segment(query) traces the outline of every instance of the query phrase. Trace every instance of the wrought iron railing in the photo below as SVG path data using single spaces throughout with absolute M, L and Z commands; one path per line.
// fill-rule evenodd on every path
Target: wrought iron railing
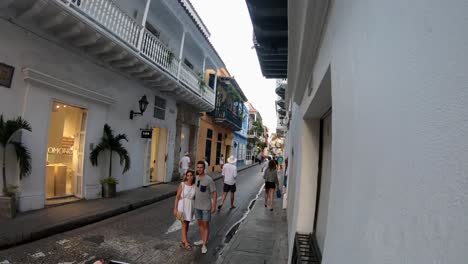
M 221 104 L 223 105 L 217 105 L 215 108 L 214 113 L 215 121 L 220 122 L 226 122 L 228 123 L 238 130 L 242 130 L 242 119 L 235 113 L 226 106 L 227 105 Z
M 296 233 L 292 255 L 292 259 L 291 264 L 321 264 L 321 254 L 316 241 L 315 235 L 309 234 L 304 234 Z

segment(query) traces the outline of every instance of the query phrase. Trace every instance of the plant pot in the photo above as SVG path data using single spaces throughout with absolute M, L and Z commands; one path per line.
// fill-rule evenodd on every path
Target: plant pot
M 110 198 L 115 197 L 116 193 L 116 184 L 104 183 L 102 183 L 102 197 L 106 198 Z
M 16 214 L 16 196 L 0 196 L 0 217 L 5 218 L 14 218 Z

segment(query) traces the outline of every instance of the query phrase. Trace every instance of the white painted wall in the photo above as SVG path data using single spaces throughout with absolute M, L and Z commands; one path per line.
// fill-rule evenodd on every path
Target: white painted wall
M 328 21 L 315 67 L 301 70 L 313 73 L 313 89 L 317 87 L 330 64 L 333 102 L 333 129 L 332 170 L 329 211 L 325 245 L 322 263 L 465 263 L 468 258 L 468 226 L 465 221 L 468 210 L 468 74 L 468 37 L 466 30 L 468 7 L 466 1 L 456 0 L 450 2 L 434 1 L 393 1 L 335 0 L 330 8 Z M 289 219 L 292 233 L 299 229 L 301 216 L 300 212 L 293 210 Z M 305 94 L 301 107 L 308 108 L 312 98 Z M 303 152 L 298 152 L 298 162 L 307 160 Z M 305 191 L 296 190 L 301 199 L 308 196 Z M 289 79 L 288 89 L 297 89 Z M 289 49 L 296 49 L 300 43 L 293 43 Z M 297 166 L 294 170 L 296 180 L 305 180 L 297 176 Z M 293 146 L 299 149 L 304 138 Z M 297 19 L 301 21 L 303 13 L 298 13 Z M 291 202 L 291 188 L 288 193 Z M 293 115 L 301 113 L 293 110 Z M 295 182 L 296 187 L 303 184 Z
M 87 199 L 98 198 L 100 191 L 99 179 L 107 174 L 106 161 L 105 156 L 99 167 L 92 167 L 89 161 L 90 144 L 98 142 L 102 134 L 104 124 L 108 123 L 116 133 L 126 133 L 130 141 L 124 144 L 130 153 L 132 164 L 130 171 L 122 176 L 122 170 L 116 158 L 113 164 L 114 177 L 119 178 L 118 190 L 132 189 L 141 186 L 143 182 L 143 167 L 146 145 L 145 139 L 140 138 L 140 128 L 151 127 L 166 127 L 169 131 L 168 157 L 166 179 L 170 180 L 173 164 L 177 108 L 174 100 L 166 97 L 153 90 L 144 87 L 132 80 L 95 64 L 81 55 L 72 52 L 67 48 L 63 48 L 27 32 L 8 22 L 0 19 L 0 32 L 9 38 L 3 38 L 0 48 L 0 61 L 15 67 L 15 80 L 11 89 L 0 87 L 0 112 L 5 114 L 9 118 L 21 115 L 31 123 L 33 132 L 24 134 L 24 141 L 31 151 L 32 157 L 32 175 L 24 179 L 21 183 L 21 197 L 20 206 L 22 211 L 43 207 L 45 199 L 45 166 L 47 139 L 51 105 L 53 100 L 58 100 L 68 104 L 88 108 L 88 123 L 84 169 L 84 192 Z M 44 85 L 27 84 L 23 79 L 22 68 L 32 68 L 60 79 L 114 98 L 116 102 L 110 106 L 53 89 Z M 167 99 L 166 120 L 160 120 L 152 117 L 155 94 Z M 138 101 L 145 93 L 150 103 L 143 117 L 137 116 L 133 120 L 129 120 L 129 110 L 138 110 Z M 24 96 L 28 86 L 30 91 Z

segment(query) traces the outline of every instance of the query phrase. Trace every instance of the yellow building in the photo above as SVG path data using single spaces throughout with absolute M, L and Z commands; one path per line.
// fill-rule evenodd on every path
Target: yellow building
M 221 172 L 220 159 L 222 154 L 226 163 L 228 157 L 233 154 L 234 131 L 238 131 L 242 129 L 242 122 L 243 116 L 249 113 L 243 113 L 241 105 L 247 100 L 235 79 L 230 77 L 229 73 L 226 69 L 220 68 L 216 75 L 214 70 L 207 70 L 204 80 L 208 80 L 207 86 L 212 87 L 217 87 L 216 92 L 216 106 L 215 110 L 209 113 L 203 113 L 200 121 L 196 161 L 202 160 L 205 156 L 208 163 L 208 172 Z

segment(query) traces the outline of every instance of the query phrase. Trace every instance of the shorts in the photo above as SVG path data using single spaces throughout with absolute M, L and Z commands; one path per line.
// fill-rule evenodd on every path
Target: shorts
M 275 189 L 276 187 L 276 186 L 275 182 L 265 182 L 265 189 Z
M 236 186 L 235 184 L 231 185 L 229 185 L 225 183 L 224 182 L 223 191 L 224 192 L 232 192 L 232 193 L 236 192 Z
M 207 221 L 207 222 L 211 220 L 211 210 L 207 210 L 195 209 L 195 218 L 198 220 Z

